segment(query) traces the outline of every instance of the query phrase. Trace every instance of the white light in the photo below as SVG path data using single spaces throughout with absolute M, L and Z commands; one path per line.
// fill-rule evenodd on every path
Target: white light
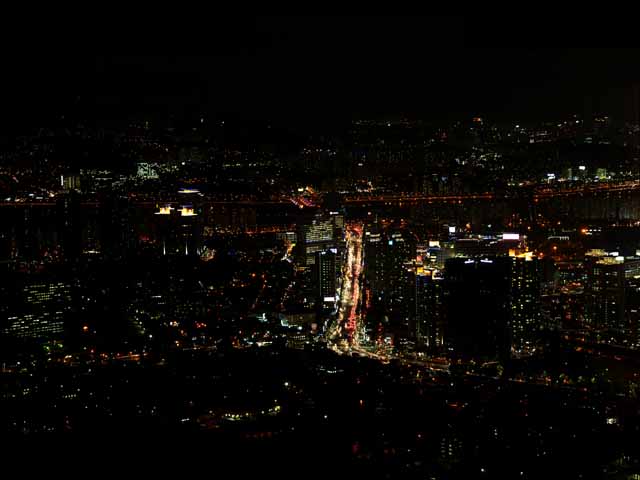
M 518 240 L 520 239 L 520 235 L 516 233 L 503 233 L 503 237 L 502 235 L 503 240 Z
M 584 171 L 586 170 L 586 166 L 581 165 L 581 166 L 578 167 L 579 170 Z

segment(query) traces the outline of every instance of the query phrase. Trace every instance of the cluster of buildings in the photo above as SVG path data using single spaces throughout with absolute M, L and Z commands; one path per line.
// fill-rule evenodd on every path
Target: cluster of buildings
M 505 234 L 500 237 L 468 238 L 454 238 L 455 227 L 445 240 L 434 240 L 421 245 L 409 230 L 398 230 L 373 224 L 365 231 L 365 244 L 364 277 L 367 290 L 366 302 L 370 320 L 383 323 L 383 334 L 394 336 L 397 344 L 425 349 L 431 352 L 490 358 L 503 358 L 534 349 L 535 330 L 541 328 L 540 296 L 542 292 L 542 271 L 540 263 L 526 248 L 518 235 Z M 375 326 L 370 323 L 371 341 L 375 340 Z

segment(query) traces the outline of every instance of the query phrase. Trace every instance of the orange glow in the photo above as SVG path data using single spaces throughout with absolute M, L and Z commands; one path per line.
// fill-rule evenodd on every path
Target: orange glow
M 193 207 L 188 207 L 184 206 L 184 207 L 180 209 L 181 215 L 182 216 L 195 216 L 197 215 L 194 210 Z
M 84 325 L 82 328 L 83 332 L 88 332 L 89 330 L 89 329 L 88 325 Z
M 171 210 L 173 210 L 174 209 L 170 206 L 166 206 L 164 207 L 160 207 L 160 210 L 154 214 L 158 215 L 169 215 L 171 214 Z

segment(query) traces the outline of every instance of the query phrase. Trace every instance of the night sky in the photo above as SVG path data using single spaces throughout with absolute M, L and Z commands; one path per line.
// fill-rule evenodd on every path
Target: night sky
M 196 116 L 201 111 L 213 116 L 268 120 L 285 124 L 326 124 L 358 117 L 383 116 L 405 116 L 437 120 L 472 115 L 488 116 L 499 120 L 552 118 L 572 113 L 607 113 L 622 117 L 628 109 L 630 87 L 640 79 L 639 50 L 626 49 L 504 48 L 517 43 L 545 45 L 545 32 L 563 27 L 534 21 L 528 23 L 449 17 L 216 17 L 205 31 L 194 28 L 194 36 L 170 31 L 160 43 L 141 34 L 133 43 L 103 41 L 98 45 L 53 40 L 50 45 L 5 52 L 6 72 L 1 93 L 3 125 L 25 124 L 36 125 L 76 107 L 89 121 L 122 120 L 143 116 L 158 118 Z M 114 50 L 120 55 L 103 55 Z

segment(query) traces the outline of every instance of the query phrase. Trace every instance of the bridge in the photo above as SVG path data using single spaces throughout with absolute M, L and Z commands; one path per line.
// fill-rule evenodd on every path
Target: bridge
M 543 199 L 586 195 L 630 192 L 640 190 L 640 180 L 631 180 L 620 182 L 605 182 L 555 188 L 548 186 L 524 187 L 519 191 L 514 191 L 507 194 L 499 194 L 490 192 L 467 194 L 443 195 L 425 195 L 408 192 L 375 194 L 345 195 L 343 201 L 345 205 L 394 205 L 423 203 L 459 204 L 470 201 L 507 200 L 520 198 L 525 199 L 529 198 L 536 202 Z M 241 198 L 237 199 L 220 199 L 206 195 L 190 196 L 174 196 L 163 198 L 152 198 L 145 196 L 130 195 L 129 199 L 133 205 L 154 207 L 158 205 L 171 204 L 181 204 L 193 202 L 203 206 L 232 206 L 249 207 L 272 206 L 295 206 L 301 208 L 312 208 L 317 205 L 313 199 L 284 195 L 278 198 L 262 199 Z M 55 198 L 48 198 L 41 200 L 34 200 L 4 201 L 0 202 L 0 207 L 49 206 L 56 206 Z M 96 207 L 101 203 L 96 200 L 86 200 L 79 203 L 84 206 Z

